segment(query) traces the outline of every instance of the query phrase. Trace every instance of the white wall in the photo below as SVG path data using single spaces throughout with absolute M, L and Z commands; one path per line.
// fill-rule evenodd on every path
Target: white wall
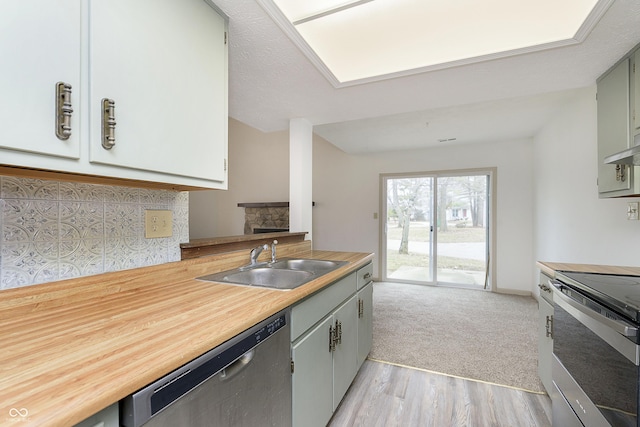
M 314 249 L 331 249 L 349 251 L 378 252 L 379 230 L 378 221 L 372 215 L 379 210 L 379 177 L 381 173 L 418 172 L 478 168 L 497 167 L 497 254 L 497 288 L 502 291 L 517 291 L 530 292 L 532 288 L 530 273 L 533 260 L 533 203 L 532 199 L 533 181 L 531 141 L 515 141 L 478 145 L 451 146 L 442 148 L 359 155 L 348 155 L 322 139 L 317 139 L 314 144 L 313 197 L 316 204 L 314 211 Z M 374 272 L 378 271 L 378 256 L 374 262 Z
M 244 234 L 244 208 L 237 207 L 237 203 L 250 202 L 289 202 L 289 147 L 288 132 L 264 133 L 233 119 L 229 119 L 229 184 L 228 191 L 195 191 L 190 193 L 189 205 L 190 239 L 237 235 Z
M 491 167 L 498 168 L 497 257 L 497 283 L 500 290 L 534 291 L 537 280 L 535 260 L 640 266 L 636 245 L 640 236 L 640 221 L 626 221 L 626 202 L 640 199 L 599 199 L 597 194 L 596 121 L 595 86 L 577 92 L 575 99 L 558 112 L 532 141 L 520 141 L 472 146 L 453 146 L 427 150 L 359 155 L 348 155 L 322 139 L 314 135 L 313 197 L 314 249 L 378 252 L 378 222 L 372 215 L 379 210 L 379 174 L 385 173 Z M 243 234 L 244 210 L 237 207 L 237 202 L 288 201 L 289 154 L 287 131 L 266 134 L 230 119 L 230 191 L 194 192 L 190 194 L 190 238 Z
M 377 253 L 379 249 L 379 220 L 373 218 L 379 209 L 379 178 L 381 173 L 416 172 L 462 169 L 497 167 L 497 194 L 496 277 L 498 290 L 530 292 L 532 288 L 530 273 L 534 262 L 533 252 L 533 205 L 532 200 L 533 182 L 531 141 L 513 141 L 475 146 L 453 146 L 424 150 L 389 152 L 376 154 L 348 155 L 315 134 L 313 140 L 313 199 L 316 204 L 313 210 L 313 249 L 339 250 Z M 190 239 L 243 234 L 244 210 L 236 206 L 238 202 L 289 201 L 289 174 L 288 135 L 286 131 L 266 134 L 234 120 L 229 121 L 229 191 L 191 192 L 190 197 Z M 374 269 L 378 269 L 378 259 L 376 255 Z
M 640 258 L 637 245 L 640 241 L 640 221 L 627 221 L 626 216 L 627 203 L 638 198 L 612 199 L 599 199 L 597 192 L 597 110 L 595 96 L 595 86 L 581 90 L 572 103 L 556 114 L 534 139 L 534 158 L 535 178 L 534 197 L 535 259 L 543 261 L 640 266 Z

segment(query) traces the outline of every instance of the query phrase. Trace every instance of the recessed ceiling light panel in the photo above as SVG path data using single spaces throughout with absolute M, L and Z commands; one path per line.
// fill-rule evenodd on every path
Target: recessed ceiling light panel
M 334 0 L 257 0 L 261 4 L 336 87 L 378 80 L 550 48 L 581 42 L 614 0 L 531 0 L 515 2 L 511 0 L 485 0 L 481 2 L 470 0 L 364 0 L 356 1 Z

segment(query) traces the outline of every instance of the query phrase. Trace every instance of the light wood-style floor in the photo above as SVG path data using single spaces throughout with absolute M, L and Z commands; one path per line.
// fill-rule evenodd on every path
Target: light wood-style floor
M 411 427 L 415 426 L 454 427 L 523 427 L 527 426 L 544 427 L 551 426 L 551 402 L 547 395 L 527 392 L 522 390 L 438 374 L 427 371 L 398 366 L 378 361 L 366 360 L 329 424 L 332 427 L 357 426 L 381 426 L 387 427 L 394 426 Z

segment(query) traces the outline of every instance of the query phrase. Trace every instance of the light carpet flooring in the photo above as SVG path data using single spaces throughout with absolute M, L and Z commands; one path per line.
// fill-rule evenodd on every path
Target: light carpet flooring
M 537 303 L 533 297 L 499 294 L 486 291 L 395 283 L 378 282 L 374 284 L 373 347 L 369 357 L 373 359 L 436 372 L 539 392 L 544 390 L 537 373 Z

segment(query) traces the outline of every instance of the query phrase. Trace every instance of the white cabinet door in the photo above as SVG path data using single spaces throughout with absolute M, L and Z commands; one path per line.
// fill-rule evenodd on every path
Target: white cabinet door
M 359 307 L 358 320 L 358 361 L 357 365 L 358 370 L 370 352 L 372 347 L 372 334 L 373 330 L 372 326 L 373 318 L 373 282 L 369 282 L 365 287 L 357 293 Z
M 94 0 L 89 4 L 90 110 L 90 162 L 226 183 L 227 129 L 227 68 L 226 21 L 203 0 Z M 102 147 L 102 101 L 105 97 L 115 102 L 115 146 L 108 150 Z
M 292 418 L 294 427 L 322 427 L 326 425 L 333 413 L 333 354 L 330 348 L 330 329 L 333 325 L 334 320 L 333 316 L 329 316 L 300 338 L 292 347 L 292 358 L 294 365 L 294 372 L 292 376 L 292 401 L 293 409 Z
M 356 375 L 357 369 L 357 354 L 358 350 L 357 327 L 357 301 L 356 294 L 349 299 L 334 312 L 334 324 L 340 324 L 339 329 L 340 339 L 336 344 L 333 356 L 333 376 L 334 380 L 333 389 L 333 411 L 336 409 Z
M 629 59 L 627 58 L 598 82 L 597 91 L 597 100 L 598 173 L 598 189 L 601 196 L 607 197 L 609 192 L 613 195 L 620 195 L 612 192 L 618 192 L 628 190 L 632 181 L 632 176 L 627 176 L 633 173 L 633 169 L 623 167 L 626 175 L 623 181 L 616 172 L 616 165 L 604 164 L 604 157 L 624 150 L 629 148 L 630 131 L 629 94 Z
M 0 55 L 2 62 L 0 74 L 0 147 L 30 152 L 76 159 L 80 157 L 79 105 L 80 95 L 80 61 L 81 15 L 80 0 L 33 0 L 29 1 L 3 1 L 0 5 Z M 57 139 L 55 129 L 55 102 L 56 84 L 59 80 L 72 86 L 72 107 L 74 111 L 71 117 L 72 134 L 67 140 Z M 19 166 L 30 166 L 28 157 L 22 156 L 27 160 Z M 9 161 L 6 154 L 0 163 Z

